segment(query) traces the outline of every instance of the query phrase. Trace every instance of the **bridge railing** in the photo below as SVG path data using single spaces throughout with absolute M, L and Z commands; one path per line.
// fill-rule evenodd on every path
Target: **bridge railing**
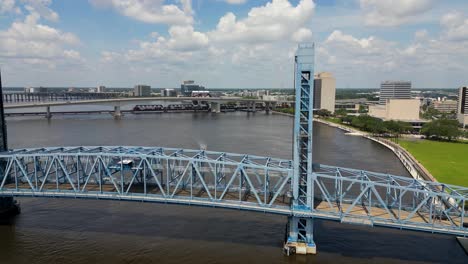
M 234 203 L 254 206 L 257 211 L 263 208 L 289 208 L 291 168 L 290 161 L 254 156 L 196 150 L 132 147 L 79 147 L 75 148 L 52 148 L 16 150 L 4 155 L 0 155 L 0 167 L 1 175 L 0 192 L 5 193 L 12 190 L 33 195 L 46 194 L 53 192 L 67 193 L 71 195 L 84 194 L 114 195 L 118 199 L 131 196 L 145 199 L 150 196 L 187 203 L 192 203 L 197 200 L 210 201 L 213 205 L 226 203 L 230 205 Z
M 441 230 L 450 230 L 456 233 L 464 233 L 468 232 L 466 215 L 468 208 L 466 204 L 468 197 L 468 188 L 425 181 L 385 174 L 349 169 L 320 165 L 315 167 L 316 175 L 315 185 L 316 211 L 328 212 L 340 218 L 342 222 L 349 222 L 362 223 L 370 225 L 387 225 L 405 228 L 412 225 L 412 229 L 426 230 L 434 232 Z
M 53 148 L 18 149 L 0 153 L 0 196 L 68 197 L 73 198 L 106 199 L 174 203 L 250 210 L 281 214 L 323 218 L 349 223 L 386 226 L 435 232 L 468 235 L 466 215 L 468 188 L 379 173 L 314 164 L 313 203 L 309 209 L 291 207 L 292 194 L 291 183 L 293 172 L 291 161 L 267 157 L 200 150 L 148 147 L 58 147 Z

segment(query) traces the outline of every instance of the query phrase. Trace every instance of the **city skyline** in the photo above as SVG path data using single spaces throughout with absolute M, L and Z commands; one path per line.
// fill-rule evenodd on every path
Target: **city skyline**
M 401 0 L 389 2 L 370 0 L 343 1 L 281 0 L 267 1 L 197 0 L 168 1 L 108 0 L 73 1 L 4 0 L 0 4 L 0 64 L 4 75 L 4 87 L 40 86 L 60 87 L 64 86 L 93 87 L 100 85 L 111 87 L 131 87 L 138 83 L 146 83 L 154 87 L 174 87 L 183 80 L 192 79 L 209 88 L 292 88 L 291 74 L 293 70 L 291 58 L 298 42 L 312 41 L 316 43 L 316 70 L 332 72 L 337 80 L 337 87 L 377 87 L 382 80 L 410 80 L 416 88 L 455 88 L 466 85 L 465 70 L 468 66 L 468 5 L 466 1 Z

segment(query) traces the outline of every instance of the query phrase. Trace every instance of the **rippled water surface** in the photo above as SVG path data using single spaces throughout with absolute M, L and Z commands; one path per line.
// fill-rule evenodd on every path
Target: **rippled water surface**
M 232 210 L 145 203 L 88 200 L 22 198 L 22 213 L 9 225 L 0 225 L 0 263 L 346 263 L 468 263 L 468 258 L 452 236 L 448 236 L 381 228 L 374 228 L 315 220 L 315 239 L 318 246 L 318 255 L 285 257 L 281 250 L 286 218 L 281 216 Z M 8 119 L 9 148 L 48 146 L 79 145 L 134 145 L 196 148 L 205 145 L 211 150 L 264 155 L 286 158 L 291 158 L 292 118 L 278 115 L 235 113 L 215 114 L 197 113 L 185 114 L 127 115 L 121 120 L 115 120 L 106 115 L 62 117 L 57 116 L 49 121 L 43 118 L 22 118 Z M 392 153 L 380 145 L 360 137 L 348 136 L 336 129 L 315 123 L 314 130 L 314 160 L 325 164 L 356 168 L 408 176 L 407 172 Z

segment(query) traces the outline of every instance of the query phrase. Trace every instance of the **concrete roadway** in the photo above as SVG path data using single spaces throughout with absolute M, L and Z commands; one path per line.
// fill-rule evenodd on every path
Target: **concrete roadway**
M 92 104 L 98 105 L 102 105 L 121 106 L 131 104 L 144 104 L 153 101 L 206 101 L 216 103 L 230 102 L 259 103 L 290 103 L 293 101 L 272 101 L 257 99 L 245 99 L 238 97 L 171 97 L 136 97 L 132 98 L 127 98 L 105 99 L 88 100 L 72 101 L 50 102 L 38 102 L 19 104 L 4 104 L 4 109 L 34 108 L 37 107 L 47 107 L 58 106 Z

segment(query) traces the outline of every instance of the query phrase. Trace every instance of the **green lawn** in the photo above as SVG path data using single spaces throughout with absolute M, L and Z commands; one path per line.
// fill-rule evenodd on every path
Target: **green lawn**
M 462 186 L 468 186 L 468 144 L 460 143 L 454 143 L 424 140 L 410 141 L 406 140 L 402 140 L 398 143 L 407 150 L 440 182 Z
M 334 123 L 342 125 L 341 120 L 339 118 L 333 117 L 326 117 L 321 119 Z

